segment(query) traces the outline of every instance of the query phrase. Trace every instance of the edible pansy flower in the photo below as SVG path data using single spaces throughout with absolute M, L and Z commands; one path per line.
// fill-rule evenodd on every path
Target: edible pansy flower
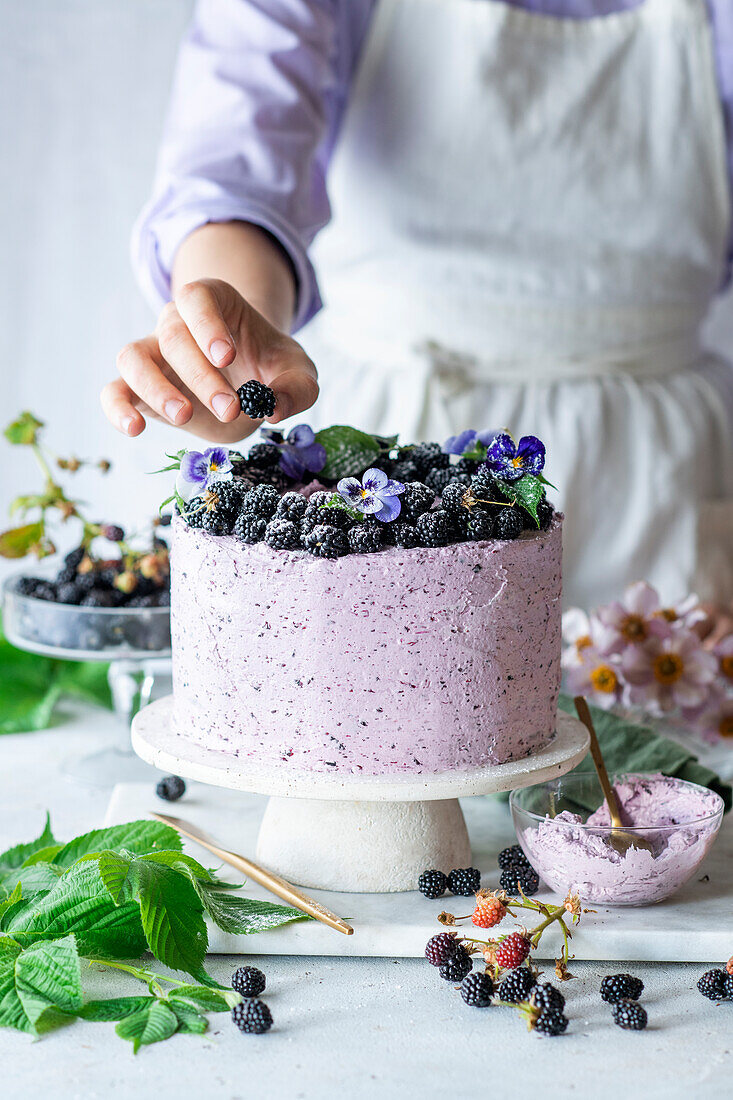
M 571 665 L 565 665 L 567 689 L 572 695 L 584 695 L 589 697 L 593 703 L 607 710 L 620 700 L 623 686 L 620 670 L 615 660 L 600 653 L 593 644 L 582 647 L 577 659 Z
M 203 452 L 187 451 L 182 455 L 176 481 L 176 492 L 186 502 L 196 495 L 202 493 L 216 481 L 230 480 L 232 476 L 232 464 L 227 449 L 222 447 L 210 447 Z
M 517 445 L 508 432 L 499 432 L 487 448 L 486 462 L 493 474 L 505 481 L 515 481 L 526 474 L 537 475 L 541 473 L 545 462 L 545 445 L 535 436 L 523 436 Z
M 338 492 L 351 507 L 364 514 L 370 514 L 382 522 L 390 522 L 396 519 L 402 509 L 398 496 L 405 491 L 404 483 L 389 479 L 385 472 L 376 468 L 371 468 L 365 472 L 361 481 L 353 477 L 341 479 L 337 485 Z
M 279 466 L 288 476 L 296 480 L 301 480 L 306 472 L 317 473 L 321 471 L 326 463 L 327 457 L 325 447 L 316 441 L 315 434 L 309 425 L 301 424 L 292 428 L 284 440 L 280 432 L 274 429 L 261 428 L 261 433 L 264 438 L 278 447 L 280 451 Z
M 488 430 L 477 432 L 472 429 L 467 429 L 457 435 L 449 437 L 444 443 L 442 449 L 443 453 L 459 455 L 463 455 L 474 448 L 478 444 L 488 447 L 497 435 L 496 431 Z
M 621 670 L 629 686 L 627 690 L 629 702 L 656 713 L 664 713 L 676 708 L 687 710 L 701 706 L 708 700 L 717 669 L 717 658 L 704 648 L 699 638 L 691 632 L 678 630 L 664 637 L 652 635 L 642 644 L 628 645 L 621 657 Z

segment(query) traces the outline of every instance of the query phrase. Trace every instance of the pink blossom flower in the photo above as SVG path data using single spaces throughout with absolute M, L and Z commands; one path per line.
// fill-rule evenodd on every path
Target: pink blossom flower
M 640 705 L 658 713 L 666 712 L 674 708 L 689 709 L 702 705 L 709 698 L 711 685 L 716 677 L 717 659 L 704 649 L 699 638 L 689 631 L 679 629 L 665 636 L 651 635 L 641 644 L 628 645 L 621 656 L 621 673 L 628 684 L 627 700 L 634 705 Z
M 601 654 L 593 644 L 581 648 L 574 663 L 566 665 L 566 680 L 567 690 L 573 695 L 586 695 L 597 705 L 605 709 L 612 707 L 621 698 L 622 684 L 618 662 L 614 659 Z
M 604 654 L 622 653 L 628 645 L 640 645 L 653 636 L 664 636 L 670 633 L 672 628 L 666 618 L 661 613 L 661 604 L 658 592 L 648 583 L 641 581 L 632 584 L 626 589 L 622 600 L 613 602 L 598 609 L 597 613 L 599 627 L 596 633 L 598 648 Z
M 718 669 L 720 677 L 729 687 L 733 687 L 733 634 L 729 634 L 713 648 L 713 652 L 718 661 Z
M 562 656 L 562 665 L 563 669 L 573 667 L 582 661 L 583 650 L 593 645 L 593 632 L 596 624 L 594 618 L 578 607 L 569 609 L 562 615 L 562 636 L 565 647 Z
M 696 730 L 703 739 L 711 743 L 716 742 L 722 738 L 733 739 L 733 696 L 727 696 L 719 691 L 712 694 L 711 700 L 695 718 L 693 723 Z

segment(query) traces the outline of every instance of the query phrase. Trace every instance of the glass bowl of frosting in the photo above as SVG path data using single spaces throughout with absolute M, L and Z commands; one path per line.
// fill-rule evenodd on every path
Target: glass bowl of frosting
M 644 905 L 659 902 L 675 893 L 699 868 L 711 848 L 722 822 L 724 805 L 719 795 L 706 787 L 660 774 L 627 774 L 611 777 L 620 804 L 625 833 L 642 838 L 652 848 L 631 846 L 625 851 L 618 851 L 609 812 L 595 772 L 575 773 L 512 792 L 510 804 L 515 829 L 522 849 L 545 883 L 558 894 L 577 893 L 583 902 L 613 906 Z

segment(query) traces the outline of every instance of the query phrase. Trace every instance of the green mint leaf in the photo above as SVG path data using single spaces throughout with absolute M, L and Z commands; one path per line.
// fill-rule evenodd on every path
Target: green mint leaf
M 168 997 L 169 1002 L 181 1001 L 207 1012 L 219 1012 L 228 1011 L 241 1000 L 241 996 L 232 989 L 219 991 L 205 986 L 184 985 L 176 987 L 169 992 Z
M 0 556 L 10 559 L 16 559 L 25 557 L 34 545 L 40 543 L 44 533 L 44 527 L 40 521 L 5 530 L 0 535 Z
M 120 905 L 131 898 L 131 885 L 129 879 L 129 874 L 132 862 L 131 858 L 109 850 L 101 852 L 96 858 L 99 873 L 103 883 L 115 905 Z
M 82 1004 L 80 966 L 74 936 L 67 936 L 50 943 L 37 945 L 24 951 L 19 944 L 9 937 L 0 937 L 0 1026 L 9 1026 L 36 1035 L 43 1018 L 55 1011 L 73 1015 Z
M 78 837 L 67 843 L 54 860 L 57 865 L 68 867 L 83 856 L 109 849 L 116 850 L 123 848 L 130 853 L 142 855 L 155 850 L 167 850 L 180 851 L 182 844 L 179 834 L 169 826 L 153 820 L 139 820 L 92 831 Z
M 153 999 L 150 1004 L 140 1011 L 123 1019 L 117 1026 L 115 1030 L 120 1037 L 132 1042 L 134 1053 L 138 1052 L 140 1046 L 162 1041 L 173 1035 L 178 1028 L 179 1022 L 177 1017 L 161 1000 Z
M 500 492 L 507 500 L 511 500 L 520 505 L 529 513 L 539 528 L 539 522 L 537 512 L 537 507 L 544 496 L 544 492 L 541 481 L 533 475 L 527 474 L 515 482 L 507 482 L 497 479 L 496 483 Z
M 545 476 L 541 473 L 536 475 L 538 480 L 544 485 L 548 486 L 553 489 L 557 490 L 556 486 L 544 477 Z
M 4 430 L 4 435 L 7 441 L 15 445 L 29 445 L 37 442 L 38 431 L 44 427 L 44 422 L 40 421 L 30 411 L 25 411 Z
M 324 504 L 320 505 L 320 509 L 335 508 L 347 512 L 355 522 L 364 522 L 364 515 L 353 507 L 349 506 L 343 498 L 334 497 Z
M 125 997 L 87 1001 L 76 1013 L 81 1018 L 91 1022 L 105 1022 L 121 1020 L 129 1016 L 146 1009 L 156 998 L 149 996 L 130 996 Z
M 182 970 L 195 976 L 202 972 L 208 941 L 202 905 L 190 878 L 176 869 L 158 860 L 155 854 L 134 859 L 130 865 L 129 878 L 134 896 L 138 901 L 142 926 L 149 948 L 156 958 L 171 969 Z
M 273 929 L 293 921 L 312 920 L 311 916 L 293 907 L 223 893 L 212 887 L 200 882 L 196 887 L 208 915 L 215 924 L 224 931 L 233 934 L 252 934 Z
M 0 885 L 0 899 L 20 888 L 23 901 L 27 902 L 36 895 L 49 893 L 62 873 L 61 869 L 57 868 L 46 862 L 39 862 L 16 869 L 8 874 Z M 0 916 L 0 928 L 4 917 Z
M 379 458 L 381 450 L 379 443 L 374 436 L 348 426 L 336 425 L 317 432 L 315 438 L 325 449 L 327 457 L 325 466 L 319 473 L 320 477 L 332 480 L 338 480 L 345 477 L 359 475 Z
M 172 1011 L 177 1018 L 179 1023 L 178 1031 L 182 1033 L 195 1034 L 203 1034 L 208 1028 L 208 1020 L 191 1006 L 182 1002 L 176 1002 L 168 998 L 165 1005 Z
M 47 811 L 44 827 L 40 835 L 35 839 L 27 843 L 16 845 L 0 854 L 0 877 L 12 870 L 21 867 L 31 856 L 56 843 L 51 829 L 49 813 Z

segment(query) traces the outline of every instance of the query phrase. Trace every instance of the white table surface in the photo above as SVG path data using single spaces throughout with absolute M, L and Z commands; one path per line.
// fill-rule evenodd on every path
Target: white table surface
M 575 963 L 571 968 L 578 978 L 565 986 L 570 1029 L 564 1037 L 550 1040 L 527 1034 L 517 1014 L 511 1009 L 471 1010 L 423 959 L 254 957 L 268 976 L 267 999 L 275 1019 L 273 1031 L 262 1037 L 240 1035 L 224 1014 L 213 1016 L 206 1036 L 178 1036 L 137 1054 L 114 1034 L 114 1025 L 77 1022 L 36 1042 L 17 1032 L 0 1028 L 3 1099 L 49 1097 L 55 1100 L 95 1100 L 103 1097 L 295 1100 L 461 1097 L 476 1099 L 530 1087 L 549 1100 L 563 1096 L 628 1097 L 730 1097 L 733 1068 L 733 1005 L 712 1006 L 693 987 L 704 966 L 697 964 L 635 964 L 630 968 L 643 979 L 650 1026 L 644 1033 L 625 1033 L 611 1024 L 609 1010 L 596 993 L 600 977 L 610 969 L 607 963 Z M 46 732 L 0 737 L 0 849 L 35 835 L 47 806 L 60 839 L 102 823 L 110 792 L 81 787 L 59 773 L 64 758 L 101 748 L 112 732 L 112 717 L 95 709 L 67 708 L 69 720 Z M 89 974 L 87 989 L 100 996 L 116 996 L 140 986 L 131 979 Z M 212 956 L 210 971 L 224 982 L 242 957 Z M 733 954 L 733 903 L 731 907 L 731 950 Z

